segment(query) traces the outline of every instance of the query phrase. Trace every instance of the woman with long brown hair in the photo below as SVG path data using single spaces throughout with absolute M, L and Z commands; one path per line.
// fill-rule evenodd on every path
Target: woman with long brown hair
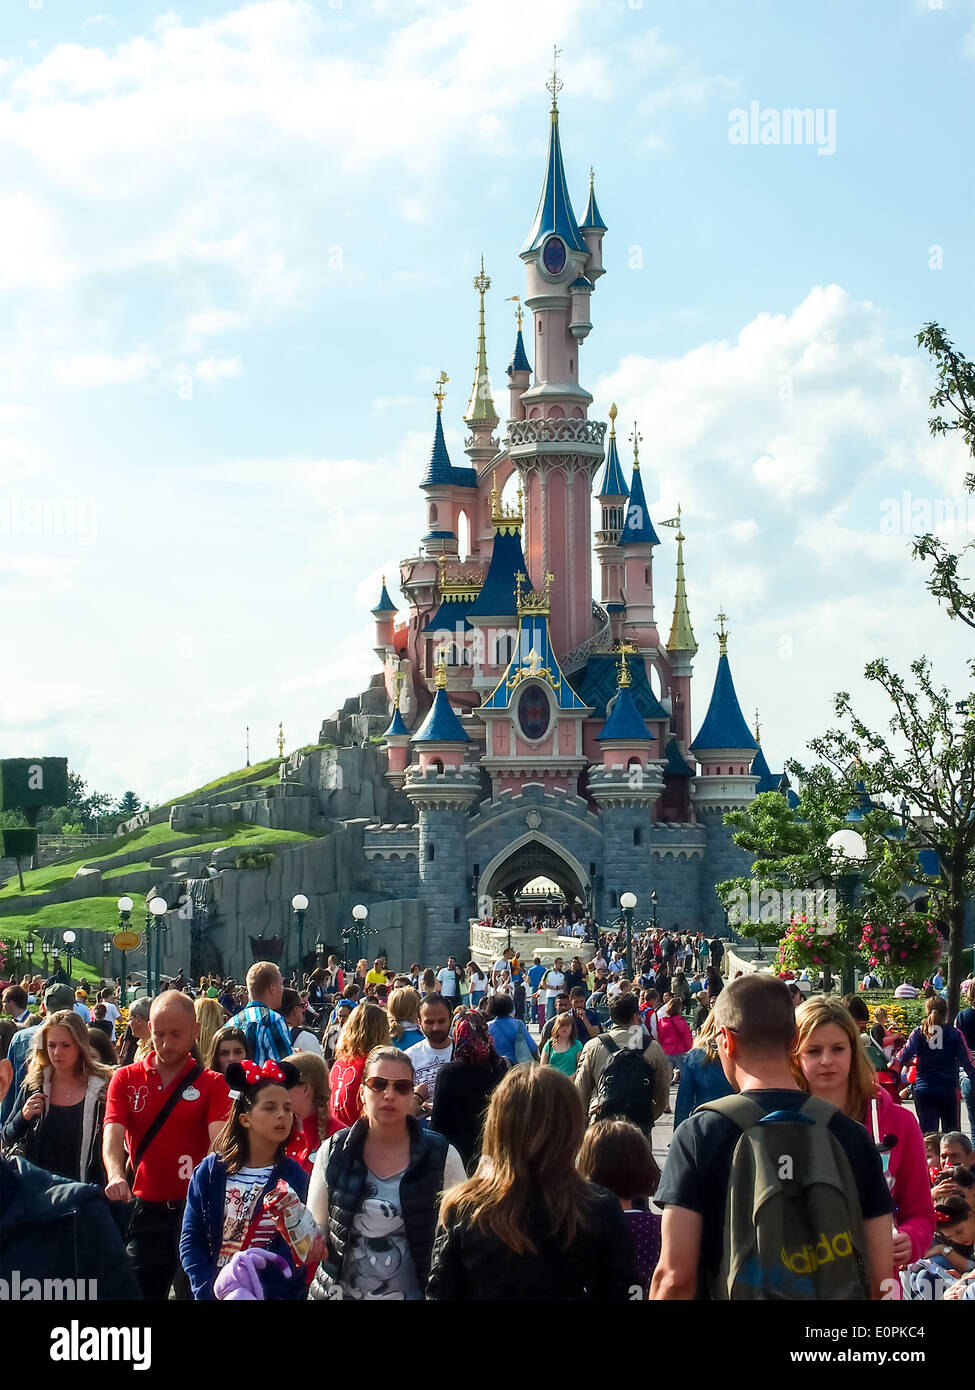
M 638 1282 L 632 1248 L 619 1202 L 610 1194 L 586 1182 L 577 1171 L 576 1158 L 584 1135 L 585 1119 L 580 1093 L 570 1079 L 553 1068 L 519 1065 L 505 1076 L 492 1094 L 483 1136 L 483 1159 L 476 1175 L 445 1194 L 427 1290 L 428 1299 L 458 1301 L 491 1300 L 627 1300 Z
M 917 1121 L 906 1108 L 894 1103 L 878 1083 L 876 1072 L 862 1043 L 857 1022 L 839 1001 L 820 996 L 803 1003 L 796 1012 L 797 1033 L 793 1058 L 793 1073 L 800 1088 L 837 1106 L 852 1119 L 866 1127 L 880 1151 L 894 1207 L 894 1269 L 926 1254 L 935 1224 L 923 1138 Z
M 105 1186 L 106 1180 L 101 1151 L 106 1092 L 113 1071 L 93 1057 L 88 1031 L 80 1016 L 72 1010 L 60 1010 L 46 1018 L 37 1035 L 26 1078 L 1 1136 L 6 1147 L 18 1144 L 22 1156 L 33 1164 L 63 1178 Z
M 199 1026 L 197 1045 L 199 1056 L 203 1058 L 209 1055 L 213 1038 L 217 1032 L 221 1030 L 227 1022 L 227 1017 L 222 1007 L 216 999 L 201 997 L 195 1001 L 194 1006 Z
M 356 1005 L 343 1029 L 329 1075 L 330 1113 L 339 1125 L 347 1127 L 354 1124 L 362 1112 L 362 1080 L 367 1055 L 376 1047 L 386 1047 L 390 1042 L 388 1019 L 384 1009 L 367 1001 L 362 1001 Z

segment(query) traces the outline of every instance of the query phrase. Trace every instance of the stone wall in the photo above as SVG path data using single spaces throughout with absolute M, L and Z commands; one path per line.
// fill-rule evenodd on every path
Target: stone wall
M 710 934 L 720 933 L 736 941 L 742 938 L 732 927 L 726 927 L 724 909 L 714 890 L 714 885 L 723 880 L 749 874 L 753 861 L 750 854 L 732 841 L 733 830 L 723 824 L 723 816 L 727 806 L 713 809 L 700 808 L 698 813 L 707 832 L 707 851 L 701 871 L 700 918 L 702 930 Z

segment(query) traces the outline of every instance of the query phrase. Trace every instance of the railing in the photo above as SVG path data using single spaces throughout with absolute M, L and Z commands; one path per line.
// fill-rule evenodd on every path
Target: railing
M 575 419 L 554 419 L 548 418 L 508 422 L 508 432 L 504 442 L 508 448 L 543 442 L 582 443 L 602 447 L 606 429 L 606 423 L 596 421 Z
M 602 620 L 601 626 L 592 636 L 565 655 L 560 662 L 563 671 L 567 676 L 583 666 L 593 654 L 610 650 L 612 644 L 611 625 L 608 613 L 597 604 L 593 604 L 593 620 Z

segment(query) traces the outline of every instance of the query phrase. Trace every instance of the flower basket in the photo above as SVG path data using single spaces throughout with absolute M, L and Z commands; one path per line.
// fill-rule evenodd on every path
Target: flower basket
M 903 920 L 896 921 L 864 923 L 859 949 L 866 964 L 872 970 L 883 970 L 899 981 L 906 978 L 918 984 L 931 974 L 941 954 L 942 946 L 941 938 L 932 923 L 918 914 L 908 913 Z
M 843 949 L 842 936 L 837 927 L 830 923 L 810 922 L 804 917 L 798 921 L 791 922 L 780 942 L 778 956 L 780 970 L 790 969 L 796 971 L 804 969 L 829 970 L 834 971 L 843 966 Z

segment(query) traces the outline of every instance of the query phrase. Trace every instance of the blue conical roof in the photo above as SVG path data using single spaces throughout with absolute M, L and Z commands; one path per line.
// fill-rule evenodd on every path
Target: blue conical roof
M 596 497 L 629 497 L 630 490 L 626 483 L 618 453 L 615 431 L 609 437 L 605 470 Z
M 394 712 L 392 721 L 382 737 L 387 738 L 397 736 L 409 736 L 410 732 L 406 724 L 398 707 Z
M 750 768 L 751 774 L 760 778 L 756 787 L 756 794 L 779 790 L 779 785 L 781 781 L 781 775 L 773 774 L 770 770 L 760 745 Z
M 629 500 L 619 541 L 619 545 L 638 544 L 660 545 L 660 542 L 651 521 L 645 496 L 639 466 L 634 466 Z
M 716 676 L 708 709 L 703 723 L 695 740 L 690 746 L 690 750 L 696 754 L 717 749 L 758 751 L 758 745 L 751 733 L 742 713 L 735 690 L 727 654 L 723 652 L 719 658 Z
M 374 615 L 398 612 L 390 597 L 384 579 L 380 598 L 377 604 L 371 611 Z
M 649 732 L 637 709 L 628 687 L 623 687 L 619 691 L 611 712 L 602 730 L 597 736 L 597 740 L 625 740 L 629 742 L 644 741 L 653 741 L 653 736 Z
M 531 372 L 531 366 L 526 353 L 522 331 L 519 327 L 517 332 L 516 341 L 511 361 L 506 370 L 508 375 L 523 371 Z
M 594 182 L 591 176 L 590 182 L 588 202 L 582 223 L 580 225 L 580 229 L 592 229 L 606 231 L 606 225 L 602 218 L 595 200 L 594 187 Z
M 672 736 L 667 743 L 665 751 L 666 757 L 665 775 L 672 776 L 692 777 L 694 773 L 693 769 L 688 763 L 681 753 L 677 738 Z
M 496 527 L 491 559 L 481 590 L 468 611 L 469 616 L 488 617 L 517 617 L 517 609 L 515 576 L 519 573 L 528 574 L 524 557 L 520 530 L 508 523 Z
M 432 706 L 421 728 L 412 738 L 412 742 L 431 742 L 444 743 L 469 742 L 469 737 L 451 706 L 445 689 L 438 689 Z
M 470 467 L 453 467 L 449 458 L 443 430 L 441 414 L 438 410 L 436 417 L 435 431 L 430 461 L 420 486 L 455 485 L 477 487 L 477 479 L 476 470 Z
M 532 227 L 519 254 L 523 256 L 538 249 L 549 234 L 557 233 L 569 249 L 588 253 L 573 212 L 566 182 L 561 151 L 557 108 L 552 108 L 550 120 L 550 134 L 545 178 Z

